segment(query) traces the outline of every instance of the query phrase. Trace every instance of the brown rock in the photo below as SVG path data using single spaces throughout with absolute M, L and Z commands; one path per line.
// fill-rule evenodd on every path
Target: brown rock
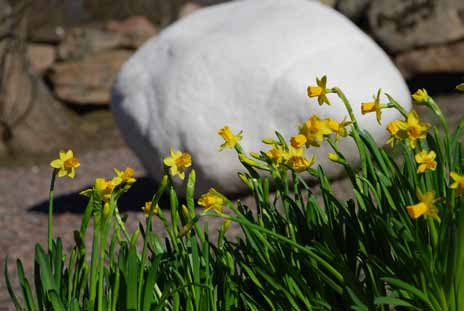
M 321 3 L 330 7 L 335 7 L 337 2 L 337 0 L 319 0 Z
M 34 70 L 38 73 L 42 73 L 50 67 L 55 61 L 56 57 L 55 50 L 54 46 L 49 45 L 45 44 L 27 44 L 27 57 L 28 61 L 32 68 Z
M 122 45 L 126 47 L 135 49 L 139 47 L 147 40 L 158 33 L 158 29 L 144 16 L 133 16 L 121 21 L 109 21 L 105 27 L 105 30 L 111 33 L 118 34 L 122 37 L 123 42 Z
M 49 77 L 54 86 L 55 94 L 59 99 L 78 104 L 108 104 L 110 101 L 110 92 L 112 84 L 123 63 L 129 58 L 132 53 L 124 50 L 116 50 L 112 51 L 106 51 L 89 55 L 82 60 L 70 61 L 55 64 L 52 68 Z
M 464 41 L 463 41 L 452 44 L 427 48 L 399 54 L 395 59 L 396 64 L 405 77 L 409 77 L 418 74 L 442 72 L 464 72 Z
M 337 10 L 341 12 L 341 13 L 349 18 L 354 21 L 359 21 L 366 13 L 366 9 L 371 1 L 374 1 L 372 0 L 338 0 L 336 6 Z
M 456 41 L 464 38 L 464 1 L 460 0 L 378 0 L 372 1 L 368 14 L 370 27 L 373 34 L 387 49 L 393 52 L 397 52 L 410 50 L 414 48 L 447 43 Z
M 188 2 L 183 5 L 182 6 L 179 11 L 179 18 L 181 18 L 189 15 L 202 8 L 203 6 L 199 4 L 192 2 Z
M 116 33 L 106 32 L 95 28 L 87 27 L 77 27 L 68 31 L 64 39 L 58 47 L 57 50 L 57 55 L 60 60 L 68 60 L 83 59 L 88 55 L 94 53 L 118 48 L 124 45 L 124 39 L 120 34 Z
M 46 44 L 57 45 L 65 38 L 66 28 L 59 26 L 45 26 L 47 27 L 42 27 L 33 31 L 28 35 L 28 39 L 30 42 Z
M 76 117 L 62 105 L 55 100 L 43 83 L 30 69 L 26 59 L 25 43 L 20 39 L 25 37 L 25 23 L 13 22 L 8 26 L 10 17 L 14 20 L 14 16 L 3 16 L 9 10 L 5 10 L 5 4 L 0 1 L 0 18 L 6 21 L 4 30 L 9 32 L 13 35 L 3 37 L 0 41 L 0 58 L 3 62 L 0 71 L 0 157 L 12 156 L 16 157 L 26 154 L 37 154 L 54 151 L 68 144 L 75 135 L 76 125 Z

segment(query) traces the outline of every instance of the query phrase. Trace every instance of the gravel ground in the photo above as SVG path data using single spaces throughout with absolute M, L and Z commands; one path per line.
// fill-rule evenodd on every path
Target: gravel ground
M 15 260 L 19 257 L 23 261 L 27 275 L 31 275 L 33 264 L 33 250 L 36 242 L 46 246 L 47 228 L 48 190 L 51 170 L 47 163 L 35 165 L 27 164 L 14 166 L 6 164 L 0 165 L 0 265 L 2 270 L 7 254 L 10 273 L 15 281 Z M 127 195 L 121 199 L 120 204 L 121 211 L 129 214 L 128 226 L 131 233 L 139 221 L 144 219 L 139 209 L 145 201 L 149 200 L 156 189 L 156 182 L 146 177 L 146 173 L 139 161 L 127 147 L 121 145 L 110 149 L 96 150 L 77 155 L 81 163 L 76 176 L 73 180 L 68 178 L 58 178 L 55 188 L 55 203 L 54 234 L 62 237 L 65 248 L 69 249 L 73 241 L 72 233 L 80 224 L 80 220 L 86 200 L 78 195 L 81 190 L 90 187 L 93 183 L 96 177 L 104 177 L 108 178 L 112 176 L 114 167 L 123 168 L 130 166 L 136 170 L 138 181 Z M 437 100 L 449 118 L 451 124 L 457 124 L 464 111 L 464 95 L 451 95 Z M 0 311 L 14 310 L 5 287 L 3 273 L 1 273 L 0 282 Z M 342 181 L 336 183 L 334 187 L 336 193 L 343 194 L 350 193 L 349 185 Z M 220 221 L 212 218 L 209 225 L 212 231 L 217 230 Z M 236 234 L 239 230 L 235 227 L 230 230 L 231 235 Z M 155 226 L 160 234 L 164 234 L 161 226 Z M 243 198 L 247 203 L 251 204 L 251 198 Z

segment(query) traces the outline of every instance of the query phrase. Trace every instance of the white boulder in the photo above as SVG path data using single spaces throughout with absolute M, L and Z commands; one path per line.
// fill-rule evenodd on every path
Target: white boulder
M 213 186 L 227 193 L 242 192 L 245 188 L 235 173 L 243 170 L 233 149 L 227 149 L 219 154 L 218 149 L 224 140 L 216 132 L 228 124 L 234 133 L 243 130 L 242 145 L 247 152 L 269 149 L 260 142 L 265 137 L 274 137 L 274 131 L 278 130 L 288 138 L 298 132 L 297 125 L 316 113 L 322 118 L 332 117 L 340 122 L 347 114 L 343 105 L 333 94 L 329 95 L 333 106 L 319 106 L 315 98 L 309 99 L 306 93 L 307 85 L 315 85 L 315 78 L 328 75 L 328 87 L 340 86 L 352 103 L 362 126 L 370 131 L 378 142 L 383 144 L 388 136 L 385 125 L 400 115 L 390 109 L 383 112 L 383 127 L 379 127 L 373 113 L 361 117 L 360 102 L 370 101 L 379 88 L 393 96 L 409 110 L 411 97 L 403 79 L 388 57 L 373 41 L 346 18 L 330 8 L 309 0 L 242 0 L 202 9 L 180 20 L 144 44 L 125 64 L 113 87 L 112 110 L 123 135 L 153 177 L 159 180 L 163 171 L 162 159 L 169 154 L 169 147 L 191 153 L 198 180 L 197 188 L 200 193 Z M 327 161 L 328 147 L 309 150 L 317 153 L 317 164 L 323 165 L 328 175 L 334 177 L 340 173 L 340 166 Z M 343 150 L 354 158 L 358 155 L 352 145 L 345 143 Z

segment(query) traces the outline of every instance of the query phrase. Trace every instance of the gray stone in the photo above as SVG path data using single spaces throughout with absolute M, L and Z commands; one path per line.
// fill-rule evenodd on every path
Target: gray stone
M 369 12 L 369 21 L 371 30 L 374 36 L 388 49 L 393 52 L 405 51 L 413 49 L 417 47 L 423 47 L 456 41 L 464 38 L 464 1 L 460 0 L 377 0 L 372 1 Z
M 419 74 L 428 74 L 441 72 L 456 73 L 464 72 L 464 43 L 462 40 L 461 42 L 415 50 L 401 53 L 395 57 L 395 62 L 404 76 L 409 77 Z
M 132 53 L 124 50 L 111 50 L 89 55 L 83 59 L 63 62 L 54 64 L 50 71 L 49 78 L 53 85 L 55 94 L 59 99 L 76 104 L 109 104 L 111 96 L 111 87 L 123 63 L 129 58 Z
M 115 49 L 124 44 L 124 38 L 118 33 L 107 32 L 96 28 L 88 27 L 77 27 L 68 31 L 65 37 L 58 47 L 57 50 L 57 55 L 58 59 L 66 61 L 67 60 L 72 60 L 81 59 L 93 53 Z
M 52 66 L 56 59 L 55 47 L 47 44 L 31 43 L 27 45 L 27 58 L 29 63 L 33 69 L 38 73 L 42 73 Z
M 351 19 L 351 20 L 356 21 L 360 19 L 365 12 L 371 0 L 339 0 L 336 7 L 338 11 L 339 11 L 343 14 Z
M 307 97 L 307 85 L 315 85 L 315 77 L 328 76 L 328 85 L 341 87 L 352 102 L 354 111 L 362 126 L 370 131 L 380 145 L 386 141 L 388 134 L 384 127 L 379 127 L 373 114 L 361 116 L 360 102 L 372 100 L 372 96 L 379 88 L 395 97 L 406 109 L 410 109 L 410 95 L 402 77 L 386 55 L 371 39 L 340 13 L 315 1 L 299 0 L 254 0 L 233 2 L 202 9 L 165 29 L 156 39 L 151 39 L 134 54 L 124 66 L 114 85 L 111 107 L 122 134 L 140 158 L 150 174 L 159 180 L 163 172 L 162 159 L 168 155 L 170 147 L 191 153 L 198 180 L 198 193 L 205 192 L 210 185 L 228 193 L 241 192 L 245 188 L 235 173 L 244 170 L 238 160 L 234 150 L 227 149 L 218 154 L 218 149 L 223 141 L 217 134 L 217 130 L 228 124 L 234 133 L 243 130 L 242 146 L 248 152 L 269 149 L 260 142 L 264 138 L 274 136 L 274 131 L 279 130 L 287 139 L 298 132 L 297 125 L 316 113 L 322 118 L 332 117 L 340 122 L 347 114 L 342 102 L 331 94 L 332 106 L 319 106 L 316 99 Z M 317 163 L 322 165 L 329 176 L 334 177 L 341 173 L 341 166 L 332 164 L 326 157 L 329 147 L 324 144 L 320 149 L 310 148 L 307 154 L 317 153 Z M 342 149 L 353 162 L 358 155 L 349 138 L 341 143 Z M 400 116 L 394 110 L 386 110 L 383 115 L 383 126 Z

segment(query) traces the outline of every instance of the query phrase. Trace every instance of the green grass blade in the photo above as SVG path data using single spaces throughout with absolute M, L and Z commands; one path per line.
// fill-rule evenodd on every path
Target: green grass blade
M 127 263 L 126 270 L 127 268 L 127 277 L 126 281 L 127 289 L 126 293 L 127 295 L 126 310 L 137 310 L 137 281 L 139 269 L 139 265 L 135 243 L 130 246 L 128 254 Z
M 17 310 L 24 310 L 24 309 L 20 303 L 12 287 L 10 280 L 8 269 L 8 256 L 5 260 L 4 268 L 5 280 L 8 292 L 12 301 L 15 306 Z
M 24 273 L 24 269 L 21 261 L 18 259 L 16 263 L 17 263 L 17 272 L 19 279 L 20 285 L 23 292 L 23 295 L 26 306 L 26 309 L 30 311 L 34 311 L 38 309 L 32 295 L 32 291 L 31 290 L 30 285 Z

